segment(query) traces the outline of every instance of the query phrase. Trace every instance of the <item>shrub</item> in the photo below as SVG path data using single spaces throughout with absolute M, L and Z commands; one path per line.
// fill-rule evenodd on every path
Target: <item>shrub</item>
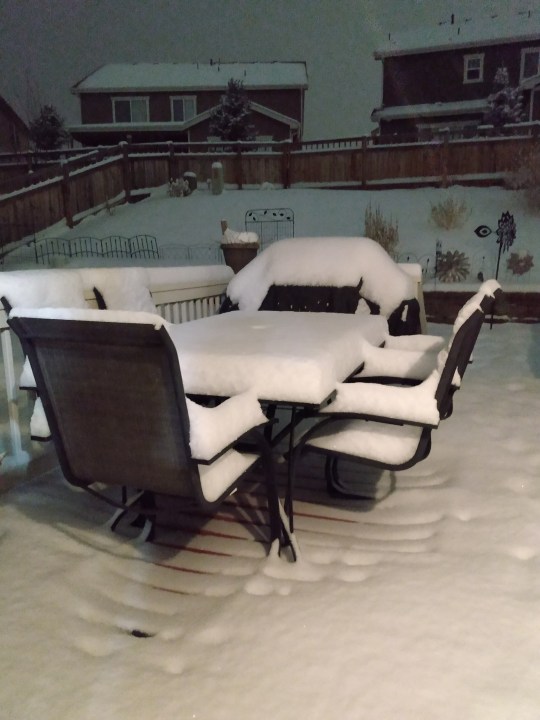
M 507 269 L 512 271 L 513 274 L 520 276 L 531 270 L 534 265 L 533 261 L 533 257 L 529 252 L 521 253 L 513 252 L 507 260 Z
M 468 258 L 463 252 L 455 251 L 447 251 L 439 256 L 437 263 L 436 277 L 443 282 L 455 282 L 463 280 L 469 275 L 470 269 L 470 263 Z
M 62 146 L 69 136 L 64 126 L 64 121 L 54 106 L 50 105 L 44 105 L 35 119 L 30 122 L 30 136 L 37 149 L 48 150 L 58 149 Z
M 385 219 L 379 206 L 373 209 L 370 203 L 367 207 L 365 213 L 365 236 L 374 240 L 382 246 L 391 257 L 396 257 L 399 240 L 398 223 Z
M 444 200 L 431 205 L 431 218 L 437 227 L 448 230 L 461 227 L 469 216 L 471 211 L 468 208 L 465 200 L 458 200 L 451 195 Z

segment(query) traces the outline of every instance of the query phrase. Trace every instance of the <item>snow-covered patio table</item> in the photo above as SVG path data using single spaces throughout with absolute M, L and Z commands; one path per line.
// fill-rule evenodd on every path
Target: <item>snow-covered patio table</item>
M 254 389 L 259 400 L 285 403 L 321 405 L 335 389 L 337 383 L 351 375 L 362 364 L 364 343 L 378 345 L 383 341 L 388 330 L 387 320 L 381 315 L 351 315 L 332 313 L 316 313 L 257 311 L 235 311 L 169 327 L 169 332 L 177 348 L 186 393 L 228 397 L 248 389 Z

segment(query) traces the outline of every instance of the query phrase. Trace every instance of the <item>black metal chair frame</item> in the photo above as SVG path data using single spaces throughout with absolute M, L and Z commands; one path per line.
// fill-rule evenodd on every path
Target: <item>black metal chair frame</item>
M 249 431 L 209 459 L 201 460 L 192 456 L 189 444 L 189 420 L 177 352 L 165 328 L 146 324 L 47 319 L 16 316 L 7 320 L 30 360 L 63 473 L 68 482 L 84 489 L 119 509 L 113 525 L 137 502 L 140 516 L 154 520 L 152 494 L 174 495 L 186 498 L 206 510 L 214 510 L 241 482 L 243 473 L 214 500 L 205 499 L 198 465 L 211 465 L 230 449 L 248 441 L 251 452 L 255 448 L 263 465 L 270 524 L 270 540 L 288 544 L 280 509 L 271 448 L 260 430 Z M 97 483 L 121 487 L 121 497 L 117 502 L 93 486 Z M 137 491 L 132 501 L 127 500 L 127 488 Z
M 431 433 L 438 425 L 393 417 L 373 415 L 361 412 L 339 413 L 318 414 L 319 420 L 302 436 L 290 458 L 289 464 L 288 485 L 285 508 L 289 517 L 291 533 L 294 529 L 293 510 L 293 496 L 296 475 L 299 461 L 304 452 L 309 451 L 326 455 L 325 473 L 328 491 L 338 487 L 338 459 L 341 457 L 367 465 L 396 471 L 409 468 L 428 457 L 431 450 Z M 362 420 L 401 426 L 410 425 L 422 428 L 416 448 L 408 460 L 400 463 L 392 463 L 308 445 L 309 440 L 322 429 L 329 428 L 334 424 L 344 420 Z M 455 372 L 463 372 L 468 364 L 477 338 L 485 318 L 484 309 L 488 312 L 496 299 L 490 298 L 485 304 L 485 308 L 475 310 L 457 331 L 450 348 L 435 391 L 435 399 L 440 420 L 450 417 L 453 407 L 453 397 L 457 387 L 454 382 Z

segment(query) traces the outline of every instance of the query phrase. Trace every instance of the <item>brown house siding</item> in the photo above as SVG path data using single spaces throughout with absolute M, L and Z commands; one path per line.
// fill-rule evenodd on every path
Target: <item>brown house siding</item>
M 113 124 L 113 107 L 112 98 L 121 97 L 149 97 L 149 123 L 164 123 L 172 121 L 170 98 L 183 95 L 196 97 L 197 115 L 209 110 L 219 103 L 224 91 L 185 91 L 180 90 L 172 92 L 86 93 L 80 95 L 82 124 Z M 128 135 L 133 142 L 158 142 L 171 140 L 180 141 L 205 142 L 210 134 L 209 121 L 205 120 L 183 132 L 176 130 L 153 130 L 150 126 L 143 132 L 123 130 L 115 131 L 113 126 L 108 134 L 78 131 L 75 138 L 86 144 L 116 143 L 127 139 Z M 297 120 L 301 125 L 303 110 L 303 90 L 270 90 L 246 91 L 250 100 L 285 116 Z M 253 110 L 251 121 L 258 135 L 270 136 L 276 141 L 290 138 L 290 130 L 287 124 Z
M 391 56 L 383 59 L 383 103 L 384 107 L 440 102 L 450 102 L 486 98 L 492 91 L 495 72 L 500 66 L 505 65 L 509 73 L 510 84 L 515 86 L 519 83 L 521 52 L 524 48 L 537 47 L 540 42 L 528 42 L 510 43 L 494 46 L 492 45 L 416 54 L 407 56 Z M 484 53 L 483 82 L 463 83 L 464 56 L 469 55 Z

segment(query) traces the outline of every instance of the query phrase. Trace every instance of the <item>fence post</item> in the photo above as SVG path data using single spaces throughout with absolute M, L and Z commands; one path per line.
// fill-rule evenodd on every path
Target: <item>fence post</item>
M 125 197 L 127 203 L 131 202 L 132 178 L 131 167 L 129 157 L 129 145 L 126 141 L 122 141 L 120 144 L 122 155 L 122 164 L 123 182 Z
M 367 151 L 368 145 L 368 140 L 366 136 L 362 136 L 361 147 L 361 185 L 364 190 L 367 186 L 367 159 L 368 155 Z
M 242 155 L 241 146 L 237 144 L 236 156 L 235 160 L 236 172 L 236 180 L 239 190 L 243 189 L 243 172 Z
M 61 161 L 62 173 L 61 189 L 63 204 L 63 208 L 67 226 L 70 228 L 74 227 L 71 197 L 70 176 L 68 167 L 65 161 Z
M 168 142 L 169 151 L 168 162 L 169 180 L 175 180 L 178 176 L 178 172 L 176 167 L 176 163 L 174 149 L 174 145 L 172 141 Z
M 282 162 L 282 183 L 284 189 L 289 189 L 291 184 L 291 146 L 289 141 L 285 141 L 283 145 Z
M 441 145 L 440 154 L 441 182 L 441 188 L 448 188 L 448 168 L 449 146 L 449 138 L 448 133 L 444 133 L 443 142 Z

